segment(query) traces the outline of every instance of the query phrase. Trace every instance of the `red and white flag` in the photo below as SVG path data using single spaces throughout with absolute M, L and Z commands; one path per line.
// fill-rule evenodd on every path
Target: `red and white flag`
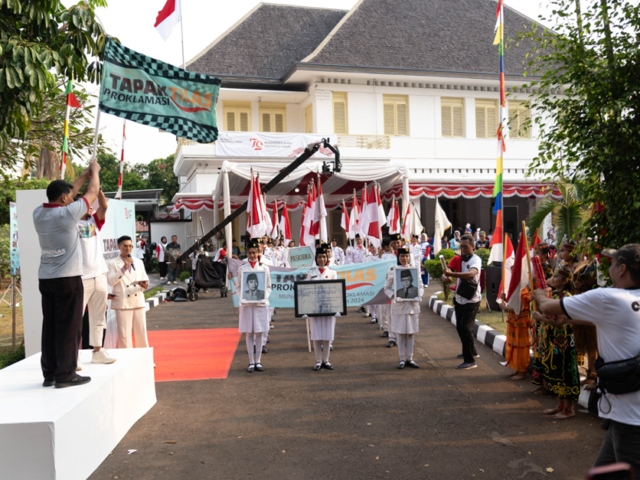
M 527 261 L 526 242 L 523 231 L 521 232 L 519 242 L 514 261 L 509 284 L 508 293 L 506 298 L 509 305 L 518 315 L 522 310 L 521 300 L 521 293 L 527 285 L 529 281 L 529 276 L 530 266 Z M 505 286 L 507 284 L 505 277 Z
M 272 225 L 273 225 L 272 229 L 270 233 L 270 237 L 273 239 L 277 239 L 278 237 L 278 229 L 279 225 L 278 214 L 278 204 L 277 200 L 274 201 L 273 214 Z
M 120 200 L 122 199 L 122 187 L 123 177 L 124 155 L 124 149 L 126 137 L 125 131 L 126 123 L 126 118 L 123 122 L 123 126 L 122 147 L 121 152 L 120 169 L 118 185 L 118 189 L 116 194 L 115 199 Z
M 509 237 L 508 236 L 506 240 L 507 244 L 507 254 L 506 259 L 505 266 L 503 270 L 504 276 L 504 281 L 501 283 L 499 288 L 497 302 L 500 303 L 503 290 L 508 290 L 509 285 L 511 281 L 511 268 L 513 267 L 515 259 L 515 254 L 513 246 Z M 500 244 L 500 248 L 503 246 Z
M 542 242 L 539 236 L 539 229 L 536 229 L 534 235 L 530 244 L 530 248 L 532 252 L 536 249 L 534 248 L 541 243 L 543 243 Z
M 387 219 L 387 223 L 389 226 L 389 234 L 395 234 L 400 233 L 401 228 L 400 227 L 400 223 L 399 206 L 394 195 Z
M 349 238 L 353 240 L 358 232 L 359 230 L 359 225 L 360 211 L 355 193 L 354 192 L 352 203 L 352 208 L 350 216 L 350 221 Z
M 247 211 L 247 229 L 252 239 L 254 238 L 263 237 L 266 233 L 264 218 L 263 214 L 262 203 L 259 186 L 253 174 L 252 173 L 251 185 L 248 202 Z
M 407 201 L 407 208 L 404 220 L 402 231 L 402 238 L 406 239 L 407 242 L 410 242 L 411 238 L 412 228 L 412 224 L 411 203 Z
M 158 13 L 156 20 L 155 27 L 166 43 L 171 34 L 173 29 L 181 20 L 181 0 L 167 0 L 167 1 L 163 8 Z
M 379 186 L 380 185 L 376 184 L 376 190 L 375 188 L 377 204 L 378 212 L 378 219 L 380 228 L 386 224 L 386 216 L 385 214 L 384 207 L 382 204 L 380 195 Z
M 305 239 L 305 227 L 304 225 L 306 216 L 306 212 L 307 206 L 303 205 L 301 228 L 299 241 L 299 245 L 302 246 L 306 246 Z
M 350 229 L 351 227 L 349 215 L 347 210 L 346 205 L 343 198 L 343 206 L 341 220 L 341 227 L 346 233 L 348 238 L 349 236 L 350 239 Z
M 327 211 L 325 205 L 320 178 L 318 176 L 318 187 L 319 217 L 319 233 L 321 242 L 328 243 L 328 239 L 327 220 L 326 222 L 327 215 Z
M 288 247 L 289 243 L 292 239 L 291 229 L 290 224 L 287 206 L 285 202 L 283 208 L 282 213 L 280 221 L 280 230 L 281 234 L 284 238 L 285 243 L 285 247 Z
M 362 197 L 360 211 L 360 216 L 358 220 L 358 232 L 363 240 L 366 238 L 368 230 L 368 208 L 367 210 L 368 200 L 367 190 L 366 186 L 363 188 Z
M 310 246 L 315 252 L 315 237 L 318 232 L 319 223 L 317 219 L 317 208 L 316 203 L 317 199 L 316 195 L 315 186 L 310 188 L 308 194 L 307 204 L 303 214 L 304 215 L 302 227 L 304 233 L 302 236 L 300 244 L 304 246 Z
M 367 195 L 367 211 L 366 215 L 367 227 L 367 237 L 372 245 L 377 249 L 381 246 L 380 231 L 380 224 L 378 206 L 376 199 L 376 190 L 375 185 L 373 185 L 370 194 L 365 191 Z
M 503 241 L 502 214 L 502 209 L 497 211 L 496 218 L 495 228 L 490 244 L 491 252 L 487 263 L 498 262 L 502 263 L 504 261 L 503 256 Z M 507 253 L 507 259 L 509 256 Z

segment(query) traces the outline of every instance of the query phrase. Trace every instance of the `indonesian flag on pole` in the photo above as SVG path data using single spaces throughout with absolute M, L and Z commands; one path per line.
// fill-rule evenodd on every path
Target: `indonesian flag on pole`
M 412 226 L 411 203 L 407 201 L 407 209 L 403 226 L 402 231 L 402 237 L 410 243 L 411 237 L 411 233 L 413 229 Z
M 495 230 L 492 237 L 490 245 L 491 251 L 488 263 L 497 262 L 503 262 L 503 237 L 502 220 L 502 216 L 503 210 L 498 210 L 496 215 Z
M 518 315 L 521 311 L 522 307 L 521 302 L 521 293 L 528 284 L 530 267 L 527 262 L 526 241 L 524 236 L 524 232 L 521 232 L 517 251 L 515 257 L 513 268 L 508 290 L 507 301 L 510 307 L 514 309 Z
M 165 42 L 167 41 L 171 34 L 173 29 L 181 20 L 181 0 L 167 0 L 167 1 L 163 8 L 158 13 L 156 20 L 155 27 Z
M 389 234 L 395 234 L 400 233 L 401 230 L 400 225 L 400 221 L 399 206 L 396 200 L 395 195 L 392 200 L 392 204 L 389 211 L 389 214 L 387 218 L 387 223 L 389 226 Z
M 343 198 L 343 206 L 341 220 L 341 227 L 346 233 L 348 238 L 349 236 L 350 239 L 350 227 L 351 227 L 349 215 L 347 210 L 346 205 Z
M 263 220 L 263 211 L 261 206 L 262 202 L 258 184 L 253 175 L 252 176 L 251 185 L 248 202 L 247 213 L 248 222 L 247 223 L 247 230 L 252 238 L 264 237 L 266 231 L 265 224 Z
M 285 202 L 283 209 L 280 221 L 280 231 L 285 241 L 285 247 L 288 247 L 289 243 L 292 239 L 291 229 L 290 224 L 287 206 Z
M 263 236 L 270 234 L 273 228 L 273 226 L 266 204 L 265 197 L 262 195 L 259 178 L 257 174 L 255 183 L 256 187 L 257 197 L 259 200 L 259 206 L 261 213 L 262 218 L 263 218 L 265 223 Z
M 363 240 L 366 238 L 368 231 L 368 208 L 367 210 L 368 201 L 367 188 L 363 188 L 362 199 L 360 213 L 360 217 L 358 221 L 358 232 Z
M 312 243 L 315 247 L 315 237 L 319 232 L 319 224 L 317 200 L 317 193 L 314 185 L 309 190 L 307 206 L 303 224 L 305 228 L 306 236 L 309 240 L 305 240 L 305 245 L 310 246 Z
M 373 184 L 370 195 L 367 191 L 367 211 L 366 215 L 367 227 L 367 236 L 372 245 L 376 248 L 379 248 L 381 244 L 380 233 L 380 222 L 378 216 L 379 215 L 378 206 L 376 199 L 376 188 Z
M 446 214 L 440 205 L 438 200 L 436 197 L 435 222 L 435 230 L 433 240 L 433 245 L 434 255 L 437 255 L 442 248 L 442 239 L 447 229 L 451 228 L 451 224 Z
M 350 216 L 350 228 L 348 231 L 349 238 L 353 240 L 358 232 L 359 230 L 359 224 L 360 212 L 359 207 L 357 202 L 357 198 L 354 193 L 352 204 L 352 208 Z
M 386 224 L 386 217 L 383 205 L 382 205 L 379 188 L 379 185 L 376 185 L 376 190 L 375 188 L 377 204 L 378 212 L 378 216 L 379 226 L 380 228 Z
M 327 222 L 326 220 L 327 216 L 327 212 L 325 206 L 321 182 L 318 176 L 318 186 L 319 192 L 318 196 L 319 208 L 320 220 L 319 218 L 320 226 L 319 232 L 321 242 L 328 243 Z
M 273 212 L 273 218 L 272 223 L 273 227 L 270 233 L 270 237 L 273 239 L 277 239 L 278 237 L 278 229 L 279 225 L 278 216 L 278 204 L 277 199 L 274 203 Z
M 423 229 L 424 231 L 424 226 L 422 225 L 421 220 L 419 216 L 415 207 L 416 206 L 413 206 L 412 211 L 412 234 L 417 235 L 419 236 L 422 232 Z
M 299 245 L 302 246 L 306 246 L 305 239 L 305 222 L 307 205 L 303 205 L 302 220 L 301 225 L 301 229 L 299 241 Z
M 536 229 L 530 245 L 532 252 L 538 244 L 542 243 L 542 242 L 539 236 L 539 229 Z
M 499 303 L 502 301 L 501 296 L 503 292 L 503 284 L 508 288 L 511 281 L 512 275 L 511 267 L 513 267 L 515 259 L 515 254 L 513 246 L 509 237 L 507 237 L 507 256 L 505 266 L 503 270 L 505 277 L 503 283 L 502 281 L 499 288 L 497 302 Z

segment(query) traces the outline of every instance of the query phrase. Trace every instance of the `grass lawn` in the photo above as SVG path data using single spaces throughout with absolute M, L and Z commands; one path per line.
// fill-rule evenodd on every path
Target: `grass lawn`
M 10 350 L 11 346 L 12 328 L 12 308 L 4 302 L 0 306 L 0 351 L 6 350 Z M 18 347 L 21 344 L 23 339 L 23 319 L 22 304 L 20 301 L 20 305 L 16 308 L 16 343 Z
M 145 292 L 144 294 L 145 298 L 145 300 L 150 298 L 155 295 L 162 292 L 165 289 L 161 286 L 157 286 L 150 290 Z
M 503 320 L 502 311 L 489 311 L 486 305 L 485 295 L 483 294 L 480 308 L 476 317 L 477 320 L 505 335 L 507 330 L 506 317 L 506 313 Z M 453 292 L 452 292 L 447 303 L 453 307 Z M 438 300 L 444 301 L 444 294 L 442 293 L 438 294 Z

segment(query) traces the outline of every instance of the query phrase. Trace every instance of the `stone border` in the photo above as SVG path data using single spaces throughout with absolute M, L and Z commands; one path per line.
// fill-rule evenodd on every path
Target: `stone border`
M 145 311 L 147 311 L 157 306 L 162 303 L 163 303 L 166 298 L 167 294 L 167 292 L 162 292 L 153 296 L 146 300 L 145 299 L 146 304 Z
M 476 320 L 473 332 L 477 340 L 493 350 L 504 358 L 506 346 L 506 336 L 501 334 L 497 331 Z M 455 312 L 453 307 L 438 299 L 436 295 L 429 297 L 429 306 L 431 310 L 454 325 L 456 325 L 456 321 Z M 578 402 L 582 407 L 587 408 L 590 392 L 582 387 L 580 390 L 580 394 Z
M 473 333 L 477 340 L 503 357 L 505 357 L 506 340 L 506 336 L 501 334 L 496 330 L 476 320 L 475 321 Z M 429 298 L 429 307 L 438 315 L 456 325 L 456 320 L 454 308 L 442 301 L 438 300 L 437 296 L 434 295 Z

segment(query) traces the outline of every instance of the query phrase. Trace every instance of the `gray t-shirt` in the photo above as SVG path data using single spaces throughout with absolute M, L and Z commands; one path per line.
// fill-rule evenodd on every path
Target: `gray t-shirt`
M 79 241 L 77 223 L 88 210 L 88 202 L 83 197 L 82 200 L 74 202 L 67 206 L 46 203 L 36 208 L 33 213 L 33 218 L 41 249 L 41 261 L 38 275 L 40 279 L 48 279 L 81 276 L 83 272 L 83 259 Z

